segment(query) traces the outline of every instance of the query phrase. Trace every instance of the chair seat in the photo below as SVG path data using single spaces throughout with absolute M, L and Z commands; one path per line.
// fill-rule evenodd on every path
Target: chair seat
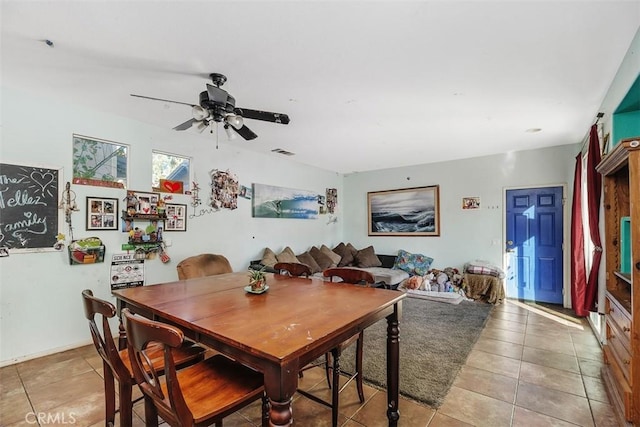
M 192 411 L 195 425 L 212 418 L 223 417 L 238 410 L 239 407 L 246 404 L 247 399 L 258 399 L 263 393 L 263 375 L 248 368 L 222 355 L 218 354 L 204 361 L 181 370 L 177 372 L 177 377 L 186 404 Z M 167 395 L 166 383 L 162 383 L 162 391 Z
M 202 347 L 190 341 L 185 341 L 183 346 L 174 350 L 174 358 L 176 366 L 180 367 L 203 360 L 205 349 Z M 153 343 L 148 348 L 148 355 L 152 364 L 159 374 L 162 374 L 164 363 L 164 356 L 162 344 L 157 343 Z M 133 372 L 127 348 L 118 352 L 125 366 L 129 372 L 132 380 L 133 378 Z

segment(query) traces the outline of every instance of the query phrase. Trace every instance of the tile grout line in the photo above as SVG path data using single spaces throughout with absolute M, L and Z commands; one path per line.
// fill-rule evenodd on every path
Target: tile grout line
M 22 375 L 21 375 L 19 370 L 16 365 L 16 372 L 20 381 L 23 390 L 26 396 L 30 406 L 33 414 L 36 414 L 36 410 L 33 403 L 30 395 L 25 385 Z M 40 427 L 41 427 L 39 420 L 39 417 L 35 416 L 36 422 L 36 424 Z M 27 414 L 25 414 L 25 420 L 26 422 L 26 418 Z

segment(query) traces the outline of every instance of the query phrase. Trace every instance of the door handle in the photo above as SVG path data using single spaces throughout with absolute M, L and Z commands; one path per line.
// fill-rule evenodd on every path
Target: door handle
M 514 252 L 514 249 L 510 246 L 512 246 L 514 242 L 511 240 L 507 240 L 506 243 L 507 247 L 505 251 L 509 253 L 512 252 Z

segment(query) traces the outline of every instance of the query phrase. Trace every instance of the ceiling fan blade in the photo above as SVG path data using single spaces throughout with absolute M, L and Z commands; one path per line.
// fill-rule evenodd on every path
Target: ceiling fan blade
M 174 130 L 181 131 L 191 128 L 194 123 L 198 122 L 198 120 L 192 118 L 173 128 Z
M 176 101 L 169 100 L 165 99 L 150 97 L 141 95 L 131 94 L 130 93 L 131 96 L 146 99 L 172 103 L 186 105 L 192 107 L 196 106 L 193 104 Z
M 258 136 L 245 125 L 243 125 L 240 129 L 236 129 L 236 128 L 232 126 L 228 126 L 236 132 L 246 140 L 252 140 L 256 138 Z
M 290 121 L 289 116 L 285 114 L 242 108 L 236 108 L 235 113 L 245 118 L 257 120 L 267 121 L 282 124 L 288 124 Z

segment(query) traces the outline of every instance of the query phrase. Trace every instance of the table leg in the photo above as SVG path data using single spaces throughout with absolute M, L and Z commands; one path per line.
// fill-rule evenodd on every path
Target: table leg
M 265 390 L 270 405 L 269 418 L 269 427 L 287 427 L 292 425 L 293 419 L 293 414 L 291 404 L 293 396 L 297 389 L 298 383 L 298 370 L 297 366 L 279 366 L 264 372 Z
M 401 301 L 394 306 L 394 312 L 387 317 L 387 366 L 388 404 L 387 415 L 390 427 L 396 427 L 400 416 L 398 408 L 399 392 L 399 320 L 401 313 Z
M 123 324 L 121 318 L 121 310 L 127 306 L 119 299 L 116 301 L 117 309 L 117 315 L 119 319 L 118 350 L 122 350 L 127 348 L 126 332 Z

